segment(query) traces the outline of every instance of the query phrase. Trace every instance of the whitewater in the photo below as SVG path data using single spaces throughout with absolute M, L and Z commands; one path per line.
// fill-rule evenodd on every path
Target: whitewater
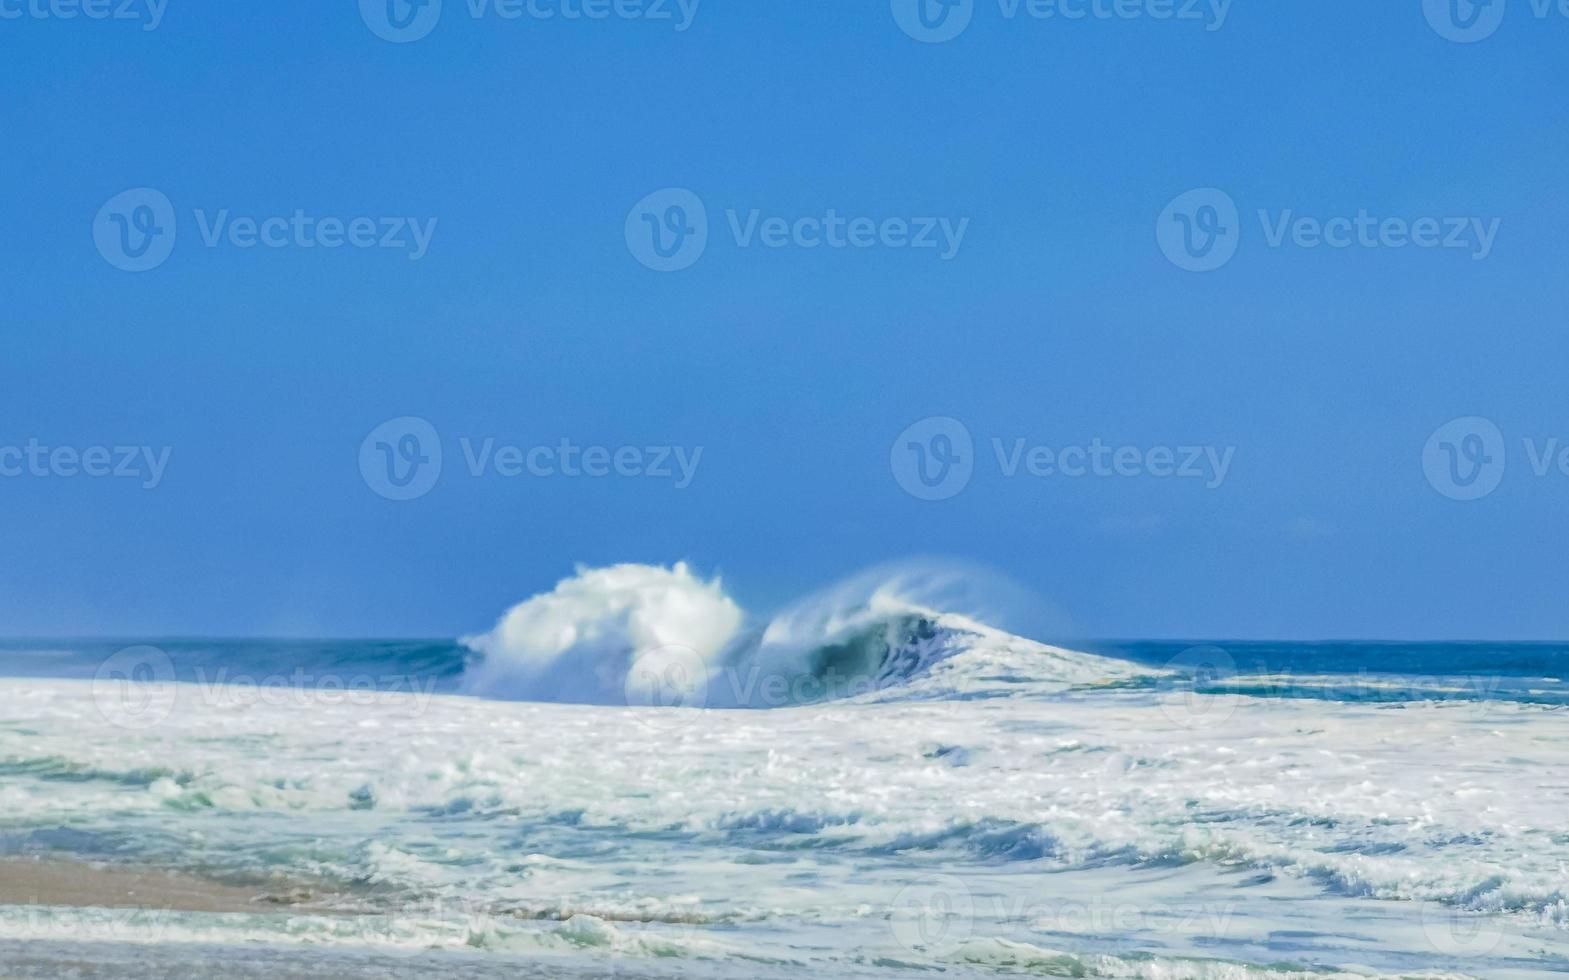
M 173 945 L 216 971 L 308 953 L 319 963 L 373 963 L 378 975 L 539 975 L 904 977 L 1021 975 L 1238 980 L 1327 976 L 1544 977 L 1569 971 L 1569 724 L 1560 650 L 1478 645 L 1354 651 L 1402 670 L 1353 672 L 1315 647 L 1251 665 L 1239 646 L 1077 651 L 1006 633 L 980 591 L 941 569 L 878 570 L 759 619 L 688 566 L 584 568 L 461 642 L 11 644 L 1 651 L 0 856 L 163 870 L 249 888 L 266 897 L 247 913 L 0 905 L 0 974 L 49 947 L 118 964 L 123 975 Z

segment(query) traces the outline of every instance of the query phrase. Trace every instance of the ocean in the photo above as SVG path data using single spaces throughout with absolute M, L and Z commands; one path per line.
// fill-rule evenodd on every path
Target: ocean
M 252 911 L 0 904 L 0 964 L 103 965 L 102 975 L 172 975 L 170 950 L 184 969 L 298 975 L 832 977 L 1039 976 L 1160 978 L 1543 977 L 1569 972 L 1569 645 L 1520 643 L 1036 642 L 896 581 L 839 588 L 758 621 L 684 567 L 590 569 L 514 609 L 489 632 L 457 640 L 286 641 L 137 639 L 0 643 L 0 875 L 8 858 L 169 872 L 265 894 Z

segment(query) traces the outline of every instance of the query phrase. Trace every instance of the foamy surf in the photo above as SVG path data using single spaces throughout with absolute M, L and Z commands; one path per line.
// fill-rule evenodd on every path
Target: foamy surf
M 749 708 L 792 706 L 839 699 L 983 695 L 984 668 L 1019 667 L 1010 678 L 1037 686 L 1123 680 L 1160 673 L 1113 660 L 1051 647 L 1001 632 L 950 606 L 962 578 L 932 564 L 878 569 L 831 586 L 763 619 L 748 617 L 715 580 L 704 581 L 683 563 L 670 568 L 636 565 L 584 570 L 509 610 L 491 631 L 463 639 L 480 656 L 464 673 L 462 692 L 518 700 L 611 705 Z M 917 685 L 940 666 L 963 654 L 975 662 L 946 674 L 946 683 Z
M 0 853 L 173 869 L 233 885 L 331 881 L 352 914 L 260 908 L 253 914 L 169 912 L 159 921 L 164 945 L 327 948 L 397 958 L 451 955 L 512 968 L 534 956 L 650 969 L 671 959 L 720 975 L 898 976 L 915 973 L 1259 979 L 1334 976 L 1546 976 L 1569 967 L 1566 895 L 1569 713 L 1481 687 L 1466 700 L 1424 697 L 1433 684 L 1340 699 L 1348 680 L 1320 671 L 1300 684 L 1245 682 L 1245 670 L 1195 681 L 1183 656 L 1169 668 L 1045 645 L 988 625 L 983 611 L 946 599 L 940 576 L 882 573 L 833 587 L 769 616 L 749 616 L 719 583 L 682 566 L 586 569 L 514 609 L 463 647 L 413 643 L 308 647 L 321 665 L 397 679 L 393 664 L 417 664 L 439 691 L 400 681 L 359 700 L 320 685 L 291 692 L 198 679 L 198 672 L 277 662 L 295 648 L 195 645 L 169 653 L 172 700 L 113 701 L 142 690 L 97 679 L 0 681 Z M 0 890 L 0 940 L 142 942 L 111 915 L 20 908 Z

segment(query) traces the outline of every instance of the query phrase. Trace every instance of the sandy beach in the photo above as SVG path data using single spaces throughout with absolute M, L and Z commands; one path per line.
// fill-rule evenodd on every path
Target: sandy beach
M 169 916 L 186 913 L 220 916 L 351 916 L 354 896 L 318 887 L 240 886 L 165 870 L 103 866 L 83 862 L 24 858 L 0 858 L 0 906 L 62 910 L 118 910 L 116 940 L 85 941 L 68 934 L 32 939 L 0 939 L 0 980 L 144 980 L 208 980 L 215 976 L 245 980 L 319 980 L 324 977 L 390 980 L 438 975 L 456 980 L 600 980 L 671 980 L 678 977 L 729 978 L 722 968 L 704 964 L 606 963 L 570 956 L 499 955 L 450 949 L 396 951 L 303 945 L 298 948 L 157 941 Z M 747 972 L 748 980 L 790 974 L 762 967 Z
M 338 895 L 315 888 L 231 885 L 165 870 L 109 867 L 69 861 L 14 858 L 0 860 L 0 905 L 157 910 L 174 912 L 255 913 L 283 909 L 308 910 L 315 914 L 332 914 L 327 902 Z
M 276 980 L 318 980 L 322 977 L 396 978 L 438 975 L 466 980 L 557 978 L 630 977 L 628 971 L 561 959 L 544 961 L 448 951 L 397 954 L 349 949 L 278 949 L 185 943 L 171 945 L 145 941 L 83 941 L 63 936 L 48 939 L 0 940 L 0 980 L 56 980 L 60 977 L 180 980 L 209 980 L 214 976 Z M 9 858 L 0 860 L 0 906 L 122 910 L 122 936 L 155 935 L 161 916 L 177 913 L 228 915 L 343 915 L 343 893 L 303 887 L 239 886 L 163 870 L 111 867 L 71 861 Z M 673 975 L 656 971 L 638 975 L 653 979 Z

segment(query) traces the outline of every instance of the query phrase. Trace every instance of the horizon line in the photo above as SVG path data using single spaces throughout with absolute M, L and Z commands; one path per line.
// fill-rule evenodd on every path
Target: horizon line
M 175 633 L 25 634 L 0 634 L 0 644 L 36 643 L 159 642 L 189 643 L 196 642 L 306 642 L 448 643 L 462 645 L 462 636 L 415 636 L 344 634 L 229 634 Z M 1132 644 L 1145 643 L 1186 644 L 1192 646 L 1236 644 L 1283 643 L 1304 644 L 1511 644 L 1569 645 L 1569 639 L 1473 637 L 1462 638 L 1360 637 L 1353 636 L 1297 638 L 1274 636 L 1207 638 L 1165 636 L 1130 637 L 1095 637 L 1043 638 L 1016 634 L 1046 645 L 1065 646 L 1072 644 Z

